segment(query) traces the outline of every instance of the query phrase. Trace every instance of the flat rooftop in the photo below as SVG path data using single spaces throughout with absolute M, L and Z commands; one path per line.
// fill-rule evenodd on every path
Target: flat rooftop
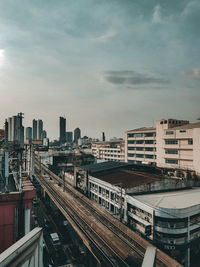
M 142 127 L 140 128 L 135 129 L 126 131 L 129 132 L 135 132 L 133 131 L 137 132 L 141 132 L 145 131 L 143 132 L 148 131 L 156 131 L 156 128 L 154 127 Z
M 154 174 L 146 173 L 130 170 L 115 170 L 115 171 L 108 173 L 96 173 L 94 177 L 98 178 L 104 181 L 114 185 L 117 184 L 121 184 L 121 187 L 124 188 L 131 188 L 136 187 L 142 185 L 148 184 L 156 181 L 160 181 L 161 180 L 160 176 Z
M 93 173 L 109 171 L 113 169 L 125 168 L 129 166 L 132 166 L 133 164 L 126 163 L 122 162 L 108 161 L 105 162 L 92 164 L 88 165 L 84 165 L 80 167 L 82 169 L 89 172 L 89 173 Z
M 176 130 L 181 129 L 179 130 L 183 129 L 187 129 L 200 128 L 200 122 L 195 122 L 197 123 L 191 123 L 185 124 L 181 126 L 174 127 L 172 128 L 173 130 L 176 129 L 174 130 L 178 129 Z
M 134 198 L 148 205 L 153 206 L 158 208 L 177 209 L 182 209 L 192 207 L 190 206 L 200 205 L 200 188 L 191 188 L 193 189 L 182 190 L 171 192 L 156 193 L 134 196 Z

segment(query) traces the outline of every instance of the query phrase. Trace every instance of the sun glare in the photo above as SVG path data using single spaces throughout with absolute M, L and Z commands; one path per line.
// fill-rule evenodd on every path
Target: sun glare
M 4 49 L 0 49 L 0 67 L 3 65 L 5 56 L 5 50 Z

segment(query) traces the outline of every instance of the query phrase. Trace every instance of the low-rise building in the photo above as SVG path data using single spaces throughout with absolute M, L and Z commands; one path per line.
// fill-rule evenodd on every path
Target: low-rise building
M 125 133 L 125 161 L 127 162 L 131 162 L 137 164 L 147 164 L 151 165 L 156 163 L 156 128 L 152 127 L 142 127 L 144 128 L 133 129 L 135 130 L 130 130 Z
M 115 161 L 124 162 L 125 160 L 124 144 L 124 140 L 118 139 L 116 140 L 109 141 L 103 142 L 93 142 L 92 145 L 92 154 L 98 159 L 104 160 L 107 161 Z
M 176 176 L 179 175 L 178 172 L 186 177 L 191 174 L 195 173 L 200 177 L 200 122 L 194 123 L 190 123 L 187 121 L 183 121 L 171 119 L 167 119 L 165 120 L 159 120 L 156 122 L 157 146 L 157 158 L 156 162 L 158 167 L 177 170 Z

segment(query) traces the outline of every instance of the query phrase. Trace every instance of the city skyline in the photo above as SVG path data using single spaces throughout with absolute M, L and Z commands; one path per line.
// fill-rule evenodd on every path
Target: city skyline
M 0 101 L 1 109 L 0 124 L 2 129 L 5 118 L 22 110 L 25 114 L 24 125 L 31 126 L 33 118 L 42 118 L 50 139 L 59 138 L 59 117 L 66 113 L 68 129 L 72 130 L 78 127 L 83 131 L 83 135 L 98 137 L 103 130 L 109 138 L 114 136 L 123 137 L 125 131 L 146 125 L 153 126 L 156 120 L 166 118 L 187 119 L 194 123 L 199 116 L 200 54 L 199 55 L 200 36 L 199 31 L 200 19 L 199 15 L 200 5 L 199 1 L 158 1 L 100 1 L 66 1 L 52 2 L 48 0 L 31 2 L 23 1 L 7 1 L 3 0 L 0 4 L 0 27 L 1 31 L 0 48 L 0 88 L 1 96 Z

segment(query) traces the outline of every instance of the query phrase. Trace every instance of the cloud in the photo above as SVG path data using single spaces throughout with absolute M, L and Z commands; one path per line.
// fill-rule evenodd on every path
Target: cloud
M 200 80 L 200 68 L 194 68 L 193 70 L 189 72 L 185 72 L 184 74 L 188 77 L 195 80 Z
M 93 42 L 94 41 L 105 43 L 109 42 L 112 38 L 116 36 L 116 32 L 114 30 L 110 29 L 108 30 L 103 34 L 95 38 L 92 38 Z
M 124 70 L 120 71 L 108 71 L 104 72 L 104 78 L 106 81 L 115 85 L 122 85 L 122 84 L 127 86 L 127 88 L 130 88 L 130 86 L 137 85 L 157 84 L 165 84 L 169 83 L 169 81 L 164 79 L 158 75 L 157 74 L 157 78 L 155 75 L 147 73 L 140 73 L 133 71 L 127 70 Z
M 154 9 L 153 16 L 153 21 L 154 23 L 158 23 L 162 22 L 161 15 L 161 10 L 160 12 L 161 8 L 160 5 L 156 5 Z

